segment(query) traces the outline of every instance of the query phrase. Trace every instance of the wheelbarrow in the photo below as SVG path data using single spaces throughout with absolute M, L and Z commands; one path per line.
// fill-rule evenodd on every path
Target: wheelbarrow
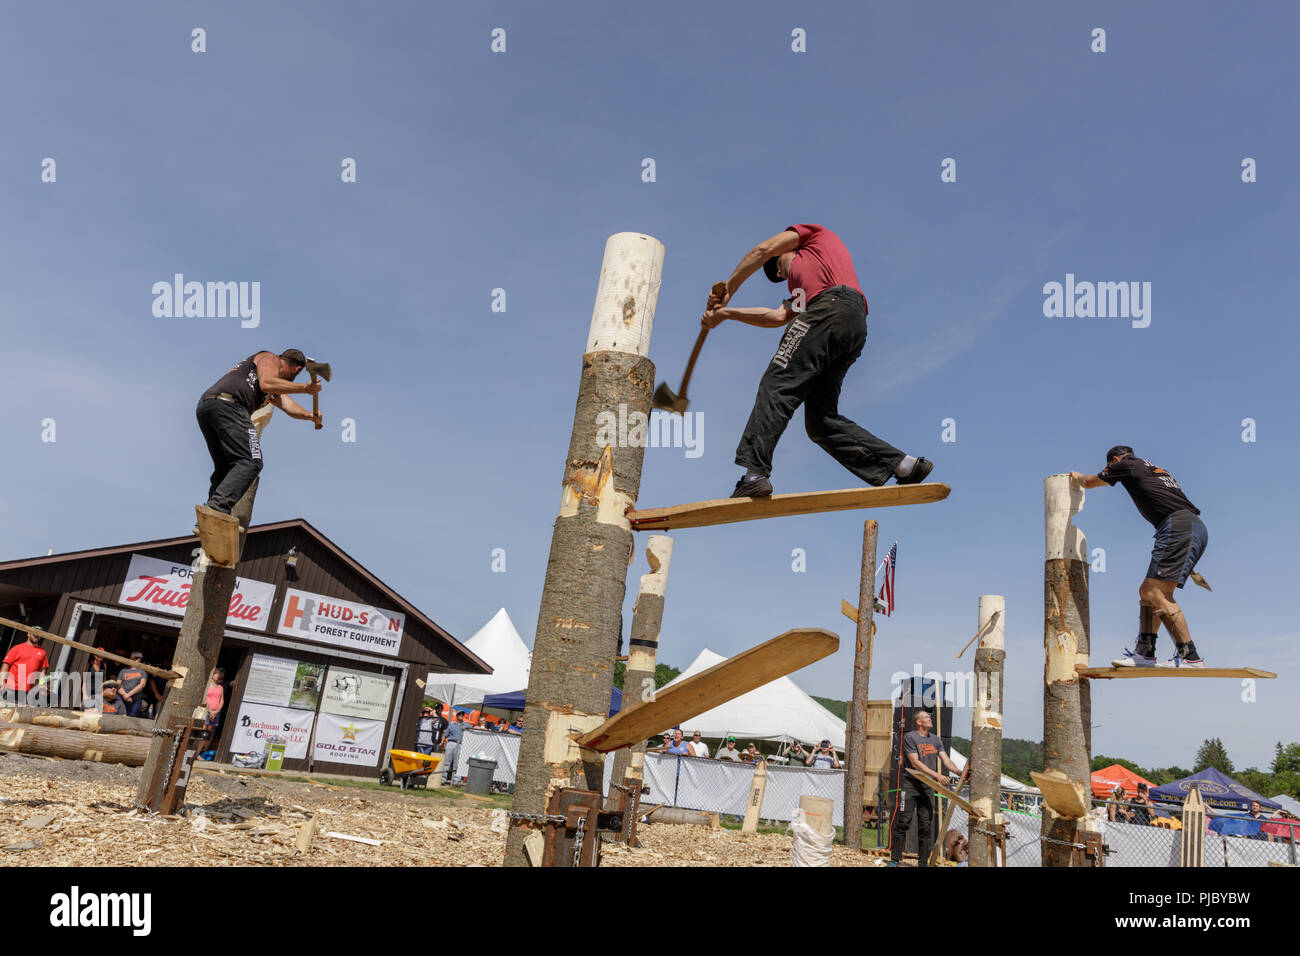
M 400 782 L 401 789 L 414 788 L 426 788 L 428 777 L 435 772 L 442 759 L 442 754 L 423 754 L 415 751 L 397 750 L 388 750 L 391 766 L 385 766 L 380 772 L 380 780 L 383 785 L 390 785 L 395 781 Z

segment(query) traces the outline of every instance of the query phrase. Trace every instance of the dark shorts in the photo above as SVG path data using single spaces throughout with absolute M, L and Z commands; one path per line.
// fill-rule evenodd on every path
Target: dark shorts
M 1208 545 L 1208 532 L 1205 525 L 1194 512 L 1183 510 L 1170 515 L 1157 527 L 1151 561 L 1146 574 L 1148 578 L 1176 583 L 1177 587 L 1182 588 Z

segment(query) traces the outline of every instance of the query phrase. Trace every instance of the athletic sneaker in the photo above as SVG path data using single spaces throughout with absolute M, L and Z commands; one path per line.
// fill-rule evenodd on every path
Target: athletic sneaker
M 1177 646 L 1175 654 L 1169 661 L 1159 666 L 1177 668 L 1181 667 L 1190 668 L 1205 668 L 1205 663 L 1196 650 L 1194 643 L 1190 641 L 1186 644 Z
M 1158 665 L 1155 655 L 1155 646 L 1156 636 L 1151 634 L 1139 634 L 1134 650 L 1126 650 L 1123 658 L 1112 660 L 1112 666 L 1119 667 L 1154 667 Z
M 771 495 L 773 491 L 771 483 L 768 477 L 759 475 L 751 478 L 743 477 L 737 481 L 735 489 L 730 497 L 734 498 L 755 497 L 766 497 Z
M 896 477 L 896 483 L 899 485 L 917 484 L 923 482 L 933 469 L 934 463 L 923 457 L 916 460 L 911 472 L 907 477 Z

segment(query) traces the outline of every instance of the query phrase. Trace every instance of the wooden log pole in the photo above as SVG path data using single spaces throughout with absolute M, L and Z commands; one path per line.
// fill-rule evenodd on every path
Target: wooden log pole
M 0 722 L 20 723 L 98 733 L 128 734 L 145 737 L 152 736 L 153 721 L 145 718 L 134 718 L 123 715 L 32 707 L 0 708 Z
M 651 570 L 641 577 L 629 640 L 628 657 L 623 684 L 622 710 L 626 711 L 653 699 L 656 687 L 655 676 L 658 643 L 665 603 L 666 587 L 674 540 L 667 535 L 651 535 L 647 543 L 646 556 Z M 615 753 L 611 781 L 620 781 L 639 792 L 643 779 L 645 740 L 629 748 L 621 749 Z
M 87 652 L 111 661 L 138 668 L 148 674 L 167 680 L 177 679 L 180 675 L 175 672 L 134 661 L 127 657 L 111 653 L 86 644 L 5 618 L 0 617 L 0 626 L 7 626 L 36 636 L 41 639 Z
M 1180 867 L 1204 867 L 1205 806 L 1198 787 L 1193 785 L 1189 790 L 1182 807 L 1181 818 L 1182 827 L 1180 833 L 1181 842 L 1180 851 Z
M 554 789 L 575 786 L 597 791 L 602 787 L 603 757 L 593 751 L 580 750 L 573 739 L 607 720 L 634 534 L 625 513 L 634 506 L 639 492 L 655 373 L 648 352 L 665 251 L 659 240 L 637 233 L 618 233 L 607 240 L 582 368 L 576 407 L 533 647 L 525 716 L 528 731 L 521 739 L 513 807 L 516 814 L 543 814 Z M 523 842 L 539 823 L 524 816 L 511 816 L 504 865 L 527 866 Z
M 761 811 L 764 799 L 767 781 L 767 761 L 759 761 L 754 767 L 754 772 L 745 812 L 742 823 L 742 832 L 756 833 L 761 816 Z
M 873 649 L 873 625 L 875 598 L 874 587 L 878 530 L 878 522 L 869 518 L 864 524 L 852 691 L 846 728 L 846 769 L 844 781 L 843 842 L 845 846 L 860 849 L 862 844 L 864 777 L 866 766 L 868 693 Z
M 188 721 L 204 715 L 204 699 L 208 676 L 216 666 L 237 575 L 235 567 L 223 567 L 210 562 L 202 552 L 192 578 L 190 593 L 170 669 L 183 675 L 168 684 L 164 698 L 157 710 L 154 726 L 159 729 L 171 729 L 174 720 Z M 172 737 L 159 735 L 153 739 L 137 788 L 136 802 L 153 811 L 161 810 L 164 797 L 161 769 L 170 752 Z M 255 498 L 261 477 L 255 479 L 231 511 L 242 529 L 249 528 Z M 260 436 L 270 416 L 259 411 L 253 420 Z M 240 532 L 239 551 L 241 555 L 246 532 Z
M 1090 801 L 1091 721 L 1089 682 L 1077 676 L 1076 665 L 1089 665 L 1089 604 L 1087 548 L 1085 535 L 1070 521 L 1083 507 L 1084 489 L 1073 484 L 1067 474 L 1057 474 L 1044 479 L 1046 543 L 1044 601 L 1044 638 L 1045 642 L 1043 759 L 1045 772 L 1056 770 L 1066 775 L 1087 807 Z M 1041 860 L 1044 867 L 1067 867 L 1080 857 L 1069 844 L 1083 843 L 1084 833 L 1096 831 L 1096 824 L 1090 813 L 1078 819 L 1060 816 L 1044 805 L 1041 830 Z
M 99 734 L 70 729 L 40 726 L 22 723 L 0 723 L 0 750 L 66 759 L 121 764 L 137 768 L 145 763 L 151 741 L 147 738 L 124 734 Z
M 970 761 L 970 802 L 975 812 L 969 816 L 969 866 L 997 866 L 993 839 L 986 834 L 1004 821 L 1000 806 L 1000 784 L 1002 761 L 1003 678 L 1005 655 L 1005 598 L 997 595 L 984 595 L 979 598 L 978 610 L 980 641 L 975 652 L 973 725 Z
M 648 823 L 655 824 L 693 825 L 716 828 L 720 826 L 720 814 L 716 812 L 703 811 L 672 807 L 663 807 L 648 814 Z

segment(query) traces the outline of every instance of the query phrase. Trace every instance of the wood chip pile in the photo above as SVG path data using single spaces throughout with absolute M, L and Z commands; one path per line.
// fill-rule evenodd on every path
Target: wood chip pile
M 132 809 L 136 770 L 81 762 L 23 759 L 25 766 L 15 767 L 12 755 L 0 762 L 0 866 L 191 866 L 195 865 L 304 866 L 500 866 L 504 852 L 507 811 L 391 790 L 380 791 L 229 774 L 196 773 L 188 790 L 186 816 L 154 817 Z M 642 849 L 606 846 L 602 866 L 789 866 L 792 838 L 776 834 L 751 834 L 692 826 L 642 826 Z M 831 865 L 872 865 L 869 856 L 836 846 Z M 312 831 L 306 853 L 297 847 L 306 827 Z

